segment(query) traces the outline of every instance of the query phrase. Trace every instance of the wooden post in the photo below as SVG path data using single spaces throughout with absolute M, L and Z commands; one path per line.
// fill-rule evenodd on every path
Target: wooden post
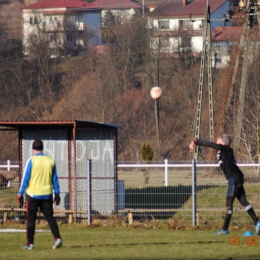
M 69 224 L 72 224 L 73 222 L 73 215 L 71 213 L 69 216 L 69 221 L 68 219 Z
M 4 212 L 3 223 L 6 223 L 7 219 L 7 212 Z
M 131 212 L 129 212 L 128 215 L 128 221 L 129 225 L 132 225 L 133 223 L 133 216 Z

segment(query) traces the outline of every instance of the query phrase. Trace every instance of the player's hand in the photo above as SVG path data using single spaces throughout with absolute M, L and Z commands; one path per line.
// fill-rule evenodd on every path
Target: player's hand
M 60 199 L 61 201 L 60 196 L 59 194 L 55 194 L 54 200 L 53 203 L 54 201 L 56 205 L 59 205 L 60 203 Z
M 194 139 L 190 142 L 189 147 L 190 152 L 192 152 L 194 149 L 196 145 L 196 144 Z
M 18 203 L 19 205 L 23 205 L 23 201 L 24 202 L 23 196 L 19 195 L 18 196 Z

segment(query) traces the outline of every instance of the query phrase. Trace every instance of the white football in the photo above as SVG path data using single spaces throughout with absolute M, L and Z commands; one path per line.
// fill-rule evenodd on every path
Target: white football
M 162 94 L 162 89 L 158 86 L 153 87 L 150 91 L 150 94 L 153 99 L 158 99 L 160 98 Z

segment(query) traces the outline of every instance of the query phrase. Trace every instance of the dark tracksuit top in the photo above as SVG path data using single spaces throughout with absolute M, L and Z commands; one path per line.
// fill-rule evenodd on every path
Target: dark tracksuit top
M 210 147 L 214 149 L 218 150 L 217 155 L 217 161 L 224 174 L 226 179 L 227 179 L 229 184 L 233 184 L 234 179 L 236 179 L 236 183 L 243 183 L 244 181 L 244 175 L 236 164 L 236 161 L 234 155 L 233 149 L 229 146 L 221 145 L 222 144 L 217 144 L 213 142 L 204 140 L 196 140 L 195 143 L 199 146 L 203 146 Z

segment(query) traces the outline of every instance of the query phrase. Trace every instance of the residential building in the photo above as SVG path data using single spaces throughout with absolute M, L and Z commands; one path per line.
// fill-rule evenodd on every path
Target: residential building
M 239 44 L 241 36 L 242 30 L 242 26 L 233 26 L 231 27 L 215 27 L 212 33 L 211 37 L 212 47 L 211 45 L 212 55 L 212 66 L 218 68 L 224 68 L 230 65 L 231 57 L 233 47 Z M 254 52 L 259 50 L 260 44 L 260 39 L 259 26 L 255 26 L 251 28 L 250 39 L 250 52 L 249 60 L 252 60 L 252 56 Z M 244 41 L 248 40 L 245 37 Z M 244 48 L 247 46 L 244 44 Z
M 95 0 L 93 3 L 102 9 L 101 14 L 102 20 L 102 24 L 104 27 L 106 15 L 110 11 L 119 21 L 123 22 L 131 18 L 138 12 L 144 12 L 144 5 L 139 2 L 135 0 Z
M 203 45 L 203 31 L 205 20 L 205 15 L 207 3 L 207 0 L 180 0 L 182 1 L 166 2 L 161 4 L 153 11 L 149 15 L 148 27 L 151 28 L 151 36 L 153 40 L 153 47 L 158 49 L 163 53 L 174 53 L 179 54 L 188 50 L 194 55 L 198 54 L 202 51 Z M 230 26 L 231 22 L 226 18 L 229 10 L 229 0 L 208 0 L 208 5 L 210 9 L 210 20 L 211 32 L 215 26 Z
M 101 42 L 101 9 L 93 3 L 89 3 L 85 1 L 77 0 L 43 0 L 43 1 L 23 7 L 23 43 L 25 47 L 25 54 L 29 54 L 31 45 L 43 42 L 48 43 L 49 50 L 52 52 L 52 56 L 57 56 L 57 50 L 64 50 L 68 51 L 77 49 L 90 47 Z

